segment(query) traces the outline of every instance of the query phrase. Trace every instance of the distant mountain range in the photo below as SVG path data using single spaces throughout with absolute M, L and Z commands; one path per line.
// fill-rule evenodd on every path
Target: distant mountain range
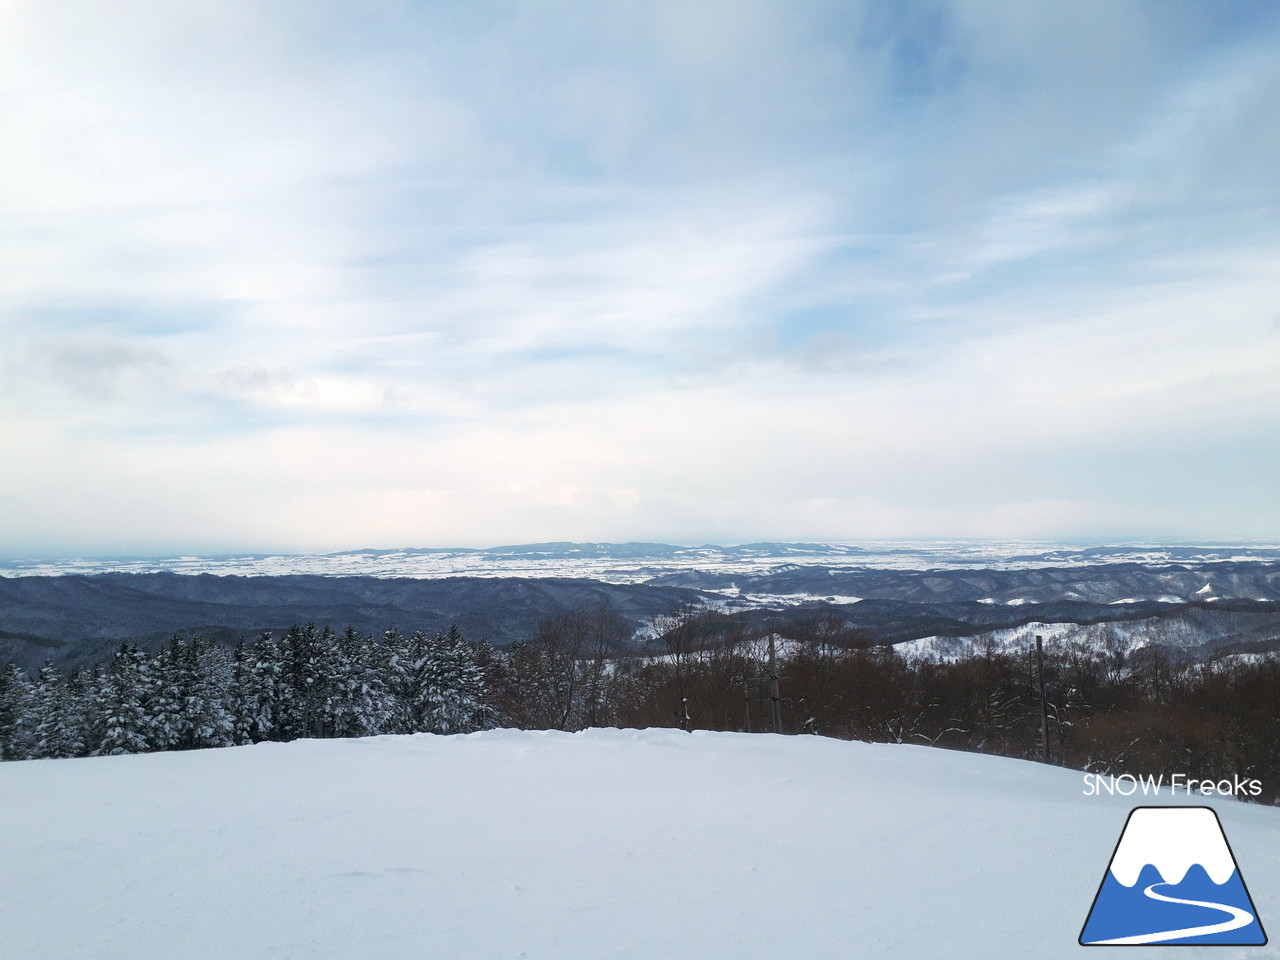
M 635 625 L 698 597 L 696 592 L 681 588 L 603 583 L 587 579 L 533 578 L 456 578 L 420 579 L 297 575 L 277 577 L 110 573 L 86 576 L 0 578 L 0 663 L 10 659 L 28 667 L 49 659 L 72 666 L 104 660 L 123 639 L 154 647 L 176 632 L 232 642 L 308 621 L 380 634 L 387 629 L 442 631 L 455 624 L 471 639 L 487 639 L 501 646 L 532 635 L 545 615 L 565 610 L 607 603 Z
M 604 603 L 614 607 L 635 627 L 691 602 L 781 632 L 819 617 L 832 618 L 880 643 L 974 636 L 1036 624 L 1129 624 L 1128 633 L 1195 655 L 1224 650 L 1267 650 L 1280 645 L 1280 560 L 1274 547 L 1229 545 L 1168 547 L 1118 546 L 1017 554 L 1006 544 L 864 546 L 772 543 L 692 547 L 657 544 L 544 543 L 474 550 L 360 551 L 311 557 L 180 558 L 172 561 L 58 561 L 27 564 L 0 577 L 0 658 L 32 667 L 47 659 L 69 666 L 100 661 L 124 639 L 154 646 L 176 632 L 205 635 L 228 642 L 310 621 L 377 634 L 388 628 L 442 630 L 455 623 L 469 636 L 503 645 L 532 635 L 541 619 L 556 612 Z M 387 571 L 416 565 L 445 573 L 388 576 Z M 984 551 L 992 555 L 988 563 L 943 562 Z M 469 569 L 471 576 L 449 575 L 454 568 Z M 930 560 L 909 570 L 906 559 Z M 96 572 L 112 565 L 132 572 Z
M 688 570 L 658 576 L 646 581 L 651 585 L 674 586 L 746 596 L 775 596 L 850 597 L 927 603 L 964 601 L 1007 605 L 1056 603 L 1076 601 L 1103 604 L 1155 601 L 1170 603 L 1228 599 L 1280 600 L 1280 562 L 1225 561 L 1184 564 L 1097 563 L 1083 566 L 979 569 L 883 570 L 838 568 L 822 565 L 789 564 L 759 573 L 737 574 Z

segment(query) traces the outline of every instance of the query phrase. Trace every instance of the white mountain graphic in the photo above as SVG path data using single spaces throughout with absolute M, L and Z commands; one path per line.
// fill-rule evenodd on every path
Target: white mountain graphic
M 1235 870 L 1235 863 L 1216 816 L 1210 808 L 1142 807 L 1133 811 L 1109 868 L 1117 881 L 1131 888 L 1138 880 L 1143 867 L 1148 864 L 1156 868 L 1165 882 L 1179 885 L 1193 864 L 1200 864 L 1216 884 L 1224 884 Z

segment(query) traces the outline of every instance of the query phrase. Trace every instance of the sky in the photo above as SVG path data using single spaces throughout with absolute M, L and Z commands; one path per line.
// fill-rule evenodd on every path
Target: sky
M 706 542 L 874 538 L 1253 539 L 1280 535 L 1280 2 L 968 0 L 581 2 L 243 2 L 2 0 L 0 33 L 0 555 L 31 556 L 469 545 L 555 540 Z

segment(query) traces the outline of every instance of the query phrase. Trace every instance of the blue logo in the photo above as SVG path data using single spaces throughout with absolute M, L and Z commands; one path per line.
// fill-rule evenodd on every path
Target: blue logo
M 1264 945 L 1268 941 L 1215 811 L 1208 807 L 1138 807 L 1131 811 L 1080 936 L 1080 945 Z

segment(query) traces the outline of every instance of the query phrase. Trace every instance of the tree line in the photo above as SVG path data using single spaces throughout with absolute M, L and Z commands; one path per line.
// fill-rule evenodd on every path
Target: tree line
M 0 755 L 5 759 L 58 758 L 216 747 L 311 737 L 351 737 L 387 733 L 461 733 L 492 725 L 496 717 L 486 699 L 484 669 L 489 647 L 467 642 L 456 630 L 434 635 L 389 630 L 379 639 L 310 625 L 292 627 L 277 639 L 269 633 L 230 651 L 206 639 L 177 637 L 152 655 L 128 643 L 121 646 L 106 665 L 65 675 L 49 664 L 30 679 L 10 663 L 0 674 Z
M 1047 715 L 1050 762 L 1092 772 L 1261 779 L 1266 802 L 1276 802 L 1280 779 L 1280 661 L 1262 656 L 1180 665 L 1161 647 L 1130 648 L 1113 633 L 1093 643 L 1051 644 L 1037 662 L 1029 632 L 1021 644 L 985 646 L 951 661 L 908 659 L 889 646 L 876 646 L 837 618 L 789 619 L 782 636 L 771 625 L 690 605 L 649 624 L 647 645 L 637 646 L 631 625 L 610 606 L 570 610 L 544 619 L 532 637 L 501 650 L 463 638 L 456 629 L 440 634 L 387 632 L 377 637 L 308 624 L 228 650 L 202 638 L 177 638 L 154 654 L 124 644 L 106 666 L 65 675 L 48 665 L 29 678 L 11 664 L 0 673 L 0 754 L 6 759 L 100 755 L 245 744 L 271 740 L 421 732 L 459 733 L 499 726 L 570 731 L 601 726 L 773 731 L 776 716 L 783 731 L 871 741 L 924 744 L 1031 759 L 1041 758 L 1041 710 Z

